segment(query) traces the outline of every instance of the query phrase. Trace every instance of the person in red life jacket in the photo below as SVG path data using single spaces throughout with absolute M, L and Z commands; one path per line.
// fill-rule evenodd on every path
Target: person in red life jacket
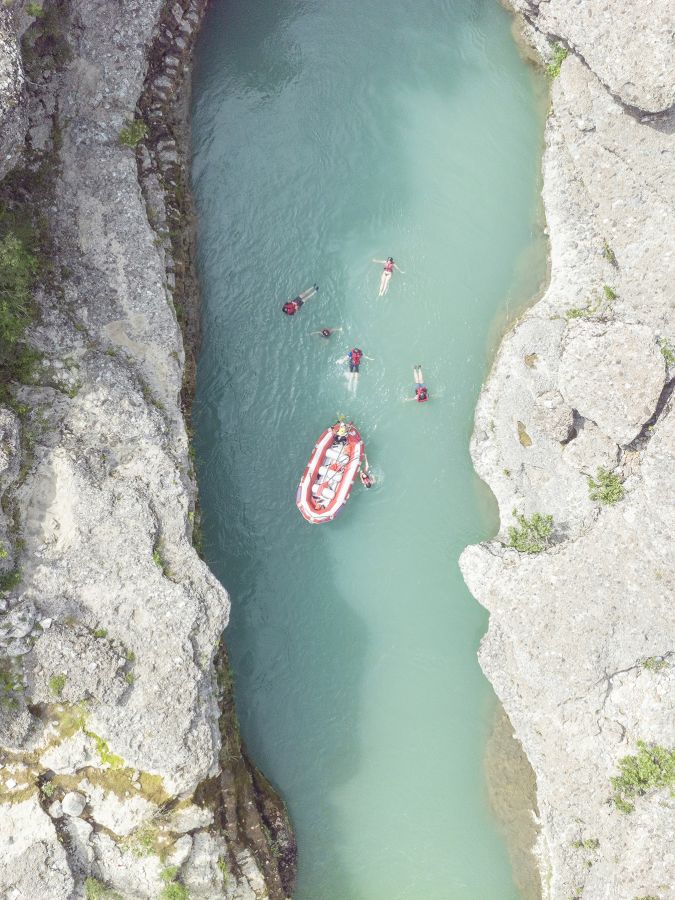
M 348 353 L 349 367 L 349 371 L 353 373 L 358 373 L 359 369 L 360 361 L 364 355 L 362 351 L 358 348 L 354 348 Z
M 317 293 L 320 288 L 316 284 L 312 287 L 304 291 L 293 299 L 285 302 L 282 307 L 282 311 L 287 315 L 292 316 L 300 309 L 305 302 Z
M 406 274 L 395 264 L 393 257 L 389 257 L 385 260 L 373 259 L 373 262 L 383 264 L 384 268 L 381 277 L 378 296 L 383 296 L 388 291 L 390 279 L 392 274 L 395 269 L 402 274 Z
M 420 365 L 413 368 L 415 383 L 415 400 L 420 403 L 426 402 L 429 398 L 428 394 L 428 390 L 424 382 L 422 370 Z

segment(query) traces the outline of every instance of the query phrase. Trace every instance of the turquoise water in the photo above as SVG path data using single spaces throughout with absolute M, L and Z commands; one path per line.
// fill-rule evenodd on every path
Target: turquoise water
M 494 0 L 388 0 L 289 0 L 283 3 L 213 2 L 198 47 L 193 106 L 194 185 L 198 207 L 204 334 L 194 411 L 206 556 L 232 597 L 230 644 L 243 735 L 254 758 L 287 799 L 300 847 L 297 900 L 509 900 L 517 896 L 504 843 L 488 807 L 482 761 L 495 701 L 475 658 L 487 617 L 463 585 L 456 560 L 465 544 L 486 537 L 495 524 L 492 502 L 474 475 L 467 450 L 476 399 L 486 372 L 495 320 L 532 289 L 542 273 L 536 213 L 543 120 L 537 78 L 519 58 L 509 32 L 509 18 Z M 296 487 L 315 440 L 341 411 L 360 427 L 378 484 L 368 492 L 357 485 L 342 516 L 331 525 L 309 526 L 293 504 Z M 351 394 L 339 358 L 354 344 L 375 360 L 363 362 L 357 391 Z M 280 305 L 316 280 L 321 290 L 292 319 L 282 315 Z M 381 267 L 370 260 L 392 254 L 400 266 L 385 297 L 377 297 Z M 422 363 L 433 402 L 412 404 L 412 366 Z M 309 333 L 326 326 L 343 328 L 328 341 Z

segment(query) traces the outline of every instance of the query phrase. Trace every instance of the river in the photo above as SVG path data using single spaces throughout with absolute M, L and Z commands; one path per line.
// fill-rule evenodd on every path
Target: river
M 474 407 L 500 325 L 534 290 L 544 272 L 538 196 L 544 109 L 541 80 L 519 57 L 506 12 L 492 0 L 289 0 L 278 2 L 220 0 L 212 3 L 197 48 L 193 101 L 193 181 L 199 217 L 199 265 L 203 294 L 203 335 L 194 417 L 206 558 L 231 595 L 232 611 L 228 633 L 242 733 L 252 756 L 287 800 L 300 847 L 296 900 L 510 900 L 517 897 L 506 848 L 488 803 L 482 756 L 497 702 L 475 659 L 487 616 L 465 589 L 456 561 L 463 547 L 495 532 L 493 499 L 473 473 L 468 451 Z M 369 492 L 357 484 L 343 514 L 331 525 L 309 526 L 294 507 L 295 489 L 316 437 L 340 412 L 354 420 L 364 437 L 376 484 Z M 350 391 L 341 357 L 354 345 L 374 359 L 363 361 L 356 392 Z M 294 317 L 282 315 L 281 304 L 316 281 L 321 289 Z M 432 400 L 423 406 L 412 401 L 412 366 L 422 364 Z M 377 297 L 382 266 L 370 261 L 391 255 L 399 266 L 384 297 Z M 342 328 L 328 340 L 311 333 L 325 327 Z

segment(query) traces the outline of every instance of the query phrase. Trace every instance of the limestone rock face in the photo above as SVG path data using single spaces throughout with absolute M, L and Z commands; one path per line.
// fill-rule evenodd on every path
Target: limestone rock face
M 618 444 L 625 445 L 631 442 L 654 413 L 666 379 L 666 367 L 653 331 L 649 327 L 618 322 L 609 327 L 604 323 L 575 320 L 568 327 L 562 351 L 559 376 L 560 388 L 567 402 L 583 416 L 592 421 L 609 437 Z
M 74 886 L 74 882 L 64 849 L 59 841 L 53 822 L 42 810 L 35 796 L 20 803 L 3 805 L 0 820 L 0 845 L 3 849 L 1 868 L 3 891 L 5 897 L 30 898 L 37 900 L 70 900 Z
M 629 105 L 652 113 L 668 109 L 675 101 L 675 66 L 673 60 L 673 10 L 671 0 L 652 0 L 643 7 L 630 0 L 586 0 L 580 3 L 575 0 L 510 0 L 510 4 L 532 21 L 538 33 L 565 40 L 586 62 L 613 94 Z
M 24 97 L 24 76 L 14 14 L 6 4 L 0 4 L 0 180 L 19 161 L 28 119 L 25 105 L 22 101 Z
M 504 338 L 478 403 L 471 447 L 475 468 L 497 496 L 501 520 L 499 539 L 466 550 L 459 561 L 471 593 L 490 611 L 489 629 L 480 649 L 480 662 L 502 702 L 536 774 L 541 827 L 537 850 L 545 900 L 564 900 L 581 892 L 589 900 L 629 900 L 644 896 L 668 896 L 675 866 L 669 825 L 674 803 L 667 791 L 653 791 L 637 799 L 635 812 L 626 816 L 613 806 L 611 780 L 622 758 L 636 752 L 638 740 L 675 748 L 675 623 L 671 609 L 675 583 L 672 536 L 675 532 L 675 417 L 669 348 L 675 347 L 675 145 L 667 117 L 641 116 L 623 102 L 649 113 L 673 104 L 673 55 L 663 48 L 672 40 L 673 14 L 660 2 L 644 8 L 617 0 L 582 3 L 512 1 L 530 23 L 525 33 L 546 59 L 550 52 L 546 37 L 566 40 L 573 49 L 552 86 L 552 106 L 546 126 L 543 197 L 550 240 L 551 276 L 547 291 Z M 542 554 L 526 555 L 505 547 L 512 509 L 554 515 L 554 546 Z M 624 498 L 611 507 L 589 499 L 588 477 L 605 468 L 622 481 Z
M 24 83 L 18 51 L 18 26 L 34 29 L 25 35 L 38 47 L 45 17 L 31 20 L 25 0 L 15 0 L 12 15 L 0 0 L 0 178 L 24 151 L 31 173 L 46 162 L 51 184 L 28 184 L 50 239 L 49 279 L 40 279 L 34 295 L 39 314 L 26 337 L 41 359 L 31 384 L 11 386 L 19 416 L 0 407 L 0 573 L 15 572 L 0 599 L 0 897 L 58 900 L 85 896 L 85 878 L 95 878 L 111 895 L 153 899 L 162 893 L 164 860 L 189 872 L 201 897 L 224 895 L 220 858 L 232 860 L 227 896 L 252 896 L 248 876 L 235 864 L 236 854 L 250 843 L 265 845 L 246 763 L 229 747 L 227 777 L 221 777 L 219 711 L 214 655 L 229 614 L 229 597 L 191 545 L 196 494 L 182 407 L 185 352 L 172 292 L 190 281 L 189 210 L 177 105 L 169 109 L 190 59 L 190 42 L 205 8 L 205 0 L 130 0 L 112 5 L 106 0 L 72 0 L 58 6 L 60 52 Z M 278 867 L 266 860 L 257 896 L 284 897 Z M 148 133 L 144 147 L 135 149 L 120 142 L 122 128 L 142 114 Z M 202 808 L 193 793 L 209 778 L 206 805 L 228 804 L 227 845 L 213 808 Z M 179 274 L 172 240 L 183 249 Z

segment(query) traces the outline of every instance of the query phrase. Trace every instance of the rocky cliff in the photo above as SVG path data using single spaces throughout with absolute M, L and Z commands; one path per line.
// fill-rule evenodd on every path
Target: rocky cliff
M 229 615 L 229 598 L 193 548 L 195 509 L 194 477 L 183 413 L 191 384 L 180 324 L 191 325 L 183 310 L 194 305 L 190 258 L 189 194 L 181 142 L 181 95 L 205 0 L 57 0 L 40 3 L 0 3 L 0 199 L 0 340 L 4 354 L 0 422 L 0 896 L 30 900 L 78 897 L 285 897 L 292 879 L 293 847 L 281 803 L 241 755 L 224 652 L 218 644 Z
M 552 92 L 543 165 L 543 194 L 550 245 L 550 282 L 545 293 L 505 337 L 478 403 L 471 449 L 475 467 L 498 499 L 502 530 L 494 540 L 465 550 L 460 564 L 471 593 L 490 611 L 490 626 L 480 650 L 480 663 L 497 691 L 536 774 L 540 830 L 537 851 L 544 898 L 675 898 L 675 853 L 672 842 L 675 772 L 675 620 L 673 613 L 675 506 L 675 412 L 671 395 L 675 373 L 675 67 L 672 44 L 675 16 L 669 2 L 511 0 L 524 36 L 548 66 Z

